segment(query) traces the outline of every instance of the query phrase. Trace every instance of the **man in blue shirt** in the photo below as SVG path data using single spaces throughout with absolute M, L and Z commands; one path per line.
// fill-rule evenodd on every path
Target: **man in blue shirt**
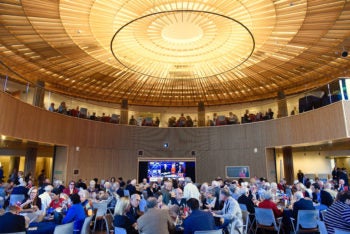
M 197 199 L 191 198 L 187 201 L 187 206 L 188 206 L 190 210 L 190 214 L 184 221 L 184 234 L 192 234 L 196 231 L 201 231 L 214 230 L 216 229 L 213 215 L 209 212 L 201 211 L 199 209 L 199 202 Z

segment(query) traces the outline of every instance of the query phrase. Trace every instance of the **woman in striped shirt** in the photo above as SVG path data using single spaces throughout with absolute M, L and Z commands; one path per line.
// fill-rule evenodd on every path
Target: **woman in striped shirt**
M 346 192 L 339 193 L 337 199 L 328 209 L 326 213 L 324 218 L 327 229 L 329 234 L 334 234 L 334 229 L 341 229 L 347 231 L 350 233 L 350 192 L 346 190 Z

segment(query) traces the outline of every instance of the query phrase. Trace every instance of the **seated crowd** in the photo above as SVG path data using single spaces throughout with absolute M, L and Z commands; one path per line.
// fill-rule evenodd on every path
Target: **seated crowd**
M 256 114 L 250 114 L 248 109 L 245 113 L 241 118 L 241 122 L 236 115 L 231 112 L 230 111 L 228 116 L 220 115 L 214 112 L 212 120 L 208 115 L 207 118 L 206 126 L 216 126 L 237 124 L 244 123 L 248 123 L 260 121 L 274 119 L 274 113 L 270 107 L 264 115 L 261 111 Z M 102 116 L 97 116 L 95 112 L 90 115 L 86 108 L 81 108 L 80 109 L 78 105 L 75 109 L 68 109 L 64 100 L 56 110 L 55 103 L 51 103 L 50 107 L 47 109 L 51 112 L 55 112 L 75 117 L 83 118 L 98 121 L 119 124 L 120 116 L 115 114 L 111 116 L 104 113 L 102 113 Z M 192 120 L 191 116 L 187 115 L 186 117 L 182 112 L 178 119 L 173 116 L 168 119 L 168 127 L 197 127 L 197 119 Z M 152 117 L 140 117 L 136 118 L 132 115 L 129 121 L 129 125 L 140 126 L 144 126 L 159 127 L 160 123 L 159 117 L 154 118 Z
M 51 103 L 49 108 L 47 109 L 51 112 L 56 112 L 62 114 L 80 118 L 89 119 L 91 120 L 104 122 L 118 124 L 119 122 L 119 116 L 115 114 L 112 114 L 112 116 L 102 113 L 102 116 L 96 116 L 96 114 L 94 111 L 91 115 L 89 112 L 88 113 L 86 108 L 79 108 L 79 106 L 78 106 L 74 109 L 69 109 L 64 101 L 63 101 L 56 110 L 55 105 L 55 103 Z
M 287 185 L 283 178 L 279 183 L 269 182 L 264 178 L 252 178 L 248 181 L 223 179 L 219 177 L 209 183 L 195 184 L 188 176 L 183 180 L 167 179 L 149 182 L 145 179 L 137 185 L 136 179 L 125 181 L 121 177 L 117 179 L 113 177 L 99 182 L 96 177 L 87 184 L 82 180 L 70 181 L 66 187 L 62 185 L 62 181 L 56 180 L 52 185 L 49 179 L 44 179 L 38 188 L 22 177 L 18 178 L 16 184 L 12 181 L 0 185 L 0 195 L 4 201 L 4 208 L 8 211 L 2 210 L 0 216 L 0 233 L 18 231 L 24 231 L 33 215 L 36 222 L 41 222 L 46 216 L 52 216 L 57 224 L 74 222 L 74 229 L 79 233 L 86 217 L 94 216 L 96 211 L 95 207 L 104 204 L 108 207 L 113 219 L 114 228 L 123 228 L 129 233 L 151 233 L 155 234 L 178 233 L 192 234 L 196 231 L 222 229 L 227 233 L 236 230 L 242 231 L 243 225 L 243 210 L 253 216 L 257 208 L 271 209 L 276 219 L 283 216 L 283 229 L 288 233 L 291 229 L 290 217 L 297 220 L 299 210 L 315 210 L 321 213 L 320 217 L 324 220 L 328 233 L 333 234 L 336 227 L 350 232 L 350 195 L 347 182 L 337 176 L 327 181 L 307 179 L 298 173 L 298 180 L 294 181 L 293 185 Z M 11 205 L 11 196 L 23 194 L 23 200 Z M 31 216 L 19 216 L 23 212 L 32 212 Z M 3 225 L 5 222 L 19 224 L 14 226 Z

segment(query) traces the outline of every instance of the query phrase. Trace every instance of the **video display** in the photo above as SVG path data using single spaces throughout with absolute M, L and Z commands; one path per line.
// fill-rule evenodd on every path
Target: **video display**
M 168 178 L 182 180 L 186 177 L 190 177 L 194 182 L 195 178 L 195 161 L 169 161 L 171 160 L 163 161 L 158 161 L 152 160 L 150 161 L 139 161 L 139 181 L 142 181 L 143 178 L 147 178 L 149 182 L 154 182 L 159 179 L 163 179 Z
M 159 178 L 164 179 L 162 178 L 167 178 L 184 179 L 186 172 L 186 166 L 185 162 L 149 162 L 148 165 L 148 177 L 150 181 L 157 181 Z

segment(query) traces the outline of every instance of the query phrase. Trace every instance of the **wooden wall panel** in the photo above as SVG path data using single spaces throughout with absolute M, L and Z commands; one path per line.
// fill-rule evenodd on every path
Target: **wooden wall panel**
M 256 123 L 216 127 L 192 128 L 162 128 L 127 126 L 116 125 L 75 118 L 49 112 L 22 102 L 0 91 L 0 134 L 35 141 L 67 146 L 67 179 L 76 178 L 90 179 L 94 177 L 104 178 L 112 176 L 122 176 L 126 178 L 137 178 L 137 150 L 144 150 L 144 157 L 151 157 L 168 158 L 191 157 L 191 151 L 196 151 L 197 169 L 197 180 L 202 181 L 210 181 L 217 176 L 225 177 L 225 165 L 250 165 L 252 175 L 271 177 L 271 155 L 266 156 L 266 148 L 278 146 L 286 146 L 305 143 L 324 142 L 335 139 L 348 138 L 346 130 L 350 123 L 350 118 L 346 117 L 349 124 L 345 125 L 345 115 L 350 117 L 350 102 L 340 102 L 309 112 L 294 116 Z M 76 168 L 80 169 L 80 174 L 74 178 L 73 171 Z M 169 149 L 162 148 L 164 141 L 169 143 Z M 81 150 L 76 151 L 77 145 Z M 256 147 L 257 152 L 253 152 Z

